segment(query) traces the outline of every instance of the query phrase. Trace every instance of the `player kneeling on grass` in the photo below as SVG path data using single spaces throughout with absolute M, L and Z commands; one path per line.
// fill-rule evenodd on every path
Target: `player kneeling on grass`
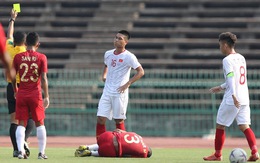
M 142 137 L 139 135 L 133 132 L 128 132 L 121 130 L 118 129 L 112 132 L 110 131 L 107 131 L 100 135 L 100 136 L 97 141 L 97 144 L 89 145 L 80 145 L 78 149 L 76 149 L 75 153 L 75 157 L 97 156 L 104 157 L 129 157 L 144 158 L 151 157 L 152 153 L 152 152 L 151 148 L 147 146 L 144 142 Z

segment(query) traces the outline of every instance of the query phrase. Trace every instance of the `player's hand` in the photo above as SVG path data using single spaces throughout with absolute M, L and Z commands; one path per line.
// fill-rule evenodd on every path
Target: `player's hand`
M 241 106 L 239 102 L 235 96 L 233 94 L 232 96 L 234 103 L 234 105 L 238 108 Z
M 128 81 L 127 83 L 117 89 L 118 92 L 120 93 L 124 93 L 126 89 L 130 86 L 130 83 Z
M 127 132 L 123 130 L 117 128 L 117 129 L 114 130 L 114 132 L 120 133 Z
M 16 94 L 18 93 L 14 92 L 14 99 L 16 99 Z
M 126 88 L 123 86 L 120 87 L 116 90 L 120 93 L 124 93 L 124 92 Z
M 221 86 L 215 86 L 217 87 L 212 87 L 209 91 L 212 93 L 218 93 L 218 92 L 222 91 L 222 90 Z
M 49 105 L 49 97 L 45 97 L 47 98 L 44 98 L 44 108 L 47 109 Z

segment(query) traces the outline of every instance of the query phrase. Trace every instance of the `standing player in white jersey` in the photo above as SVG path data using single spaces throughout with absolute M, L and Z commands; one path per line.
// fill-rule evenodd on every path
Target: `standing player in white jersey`
M 112 118 L 114 119 L 116 124 L 116 128 L 123 130 L 125 130 L 124 120 L 126 119 L 126 114 L 128 102 L 128 89 L 132 83 L 138 80 L 144 75 L 144 71 L 141 65 L 134 54 L 125 49 L 129 39 L 130 39 L 130 35 L 128 31 L 124 30 L 120 30 L 116 35 L 114 39 L 114 47 L 116 48 L 105 52 L 104 59 L 105 66 L 104 68 L 102 77 L 105 84 L 102 95 L 99 101 L 97 114 L 96 135 L 97 140 L 99 136 L 106 131 L 106 119 L 112 120 Z M 134 76 L 130 78 L 130 72 L 133 68 L 136 72 Z
M 202 158 L 206 161 L 222 161 L 222 149 L 224 144 L 225 138 L 225 127 L 229 127 L 235 119 L 239 128 L 244 134 L 247 140 L 249 146 L 251 150 L 251 155 L 247 161 L 255 161 L 259 159 L 259 155 L 256 143 L 255 135 L 249 125 L 251 124 L 250 113 L 249 100 L 249 96 L 247 82 L 247 74 L 246 61 L 244 57 L 240 54 L 236 52 L 234 48 L 237 38 L 235 34 L 228 32 L 219 34 L 219 43 L 221 52 L 227 56 L 222 60 L 223 66 L 225 82 L 222 85 L 211 88 L 210 90 L 213 94 L 222 91 L 220 90 L 225 90 L 224 96 L 218 111 L 215 138 L 215 153 L 207 157 Z

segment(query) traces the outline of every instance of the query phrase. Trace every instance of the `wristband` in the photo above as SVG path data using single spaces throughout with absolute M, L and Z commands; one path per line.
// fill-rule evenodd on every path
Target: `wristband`
M 15 19 L 12 18 L 11 19 L 10 17 L 9 22 L 13 21 L 14 23 Z

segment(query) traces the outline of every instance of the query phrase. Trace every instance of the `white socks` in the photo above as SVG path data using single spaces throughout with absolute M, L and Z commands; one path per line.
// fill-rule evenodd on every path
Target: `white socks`
M 40 126 L 36 128 L 37 132 L 38 143 L 39 151 L 40 152 L 43 154 L 45 154 L 46 143 L 47 139 L 46 129 L 44 125 L 43 125 L 41 126 Z
M 91 145 L 87 145 L 89 150 L 91 151 L 91 156 L 99 156 L 98 150 L 99 148 L 98 144 L 93 144 Z
M 99 148 L 98 144 L 93 144 L 91 145 L 87 145 L 87 147 L 88 147 L 90 151 L 96 150 L 96 152 Z
M 91 151 L 91 156 L 93 156 L 98 157 L 99 155 L 98 151 Z
M 46 143 L 47 139 L 46 130 L 45 126 L 40 126 L 36 128 L 37 135 L 38 141 L 39 152 L 42 152 L 40 153 L 45 154 Z M 16 133 L 16 139 L 19 152 L 20 150 L 23 153 L 25 153 L 24 147 L 25 133 L 26 128 L 24 126 L 20 126 L 20 124 L 17 128 Z
M 25 132 L 26 128 L 23 126 L 21 126 L 19 125 L 16 130 L 16 139 L 18 150 L 22 152 L 23 153 L 25 153 L 24 146 L 25 136 Z

